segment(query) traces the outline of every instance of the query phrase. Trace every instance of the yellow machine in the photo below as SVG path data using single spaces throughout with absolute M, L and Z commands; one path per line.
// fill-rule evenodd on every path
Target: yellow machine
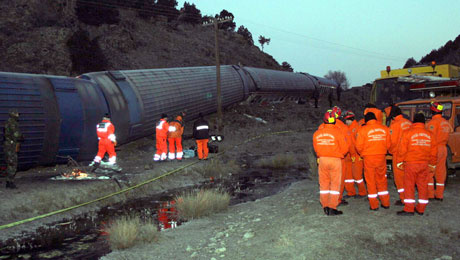
M 387 67 L 387 70 L 380 71 L 381 79 L 395 77 L 404 76 L 417 75 L 434 76 L 446 78 L 456 78 L 460 77 L 460 67 L 453 65 L 448 64 L 436 65 L 435 63 L 430 66 L 423 66 L 415 67 L 400 69 L 391 70 L 391 68 Z
M 438 65 L 434 62 L 429 66 L 423 66 L 392 70 L 388 65 L 387 70 L 381 71 L 381 78 L 375 80 L 372 87 L 370 101 L 382 110 L 389 105 L 409 100 L 420 98 L 430 98 L 442 96 L 458 96 L 460 93 L 460 67 L 448 64 Z

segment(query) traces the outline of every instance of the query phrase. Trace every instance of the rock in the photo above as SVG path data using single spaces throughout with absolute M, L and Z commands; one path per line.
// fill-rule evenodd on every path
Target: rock
M 188 245 L 186 249 L 187 252 L 189 252 L 193 250 L 193 248 L 192 247 Z
M 192 258 L 197 256 L 199 254 L 197 252 L 193 252 L 190 256 L 191 258 L 192 256 Z
M 453 259 L 452 256 L 449 256 L 445 255 L 440 258 L 442 260 L 452 260 Z
M 255 234 L 253 233 L 255 232 L 249 231 L 245 233 L 243 237 L 245 239 L 249 239 L 253 237 L 254 237 Z
M 254 222 L 260 222 L 262 220 L 259 218 L 257 218 L 252 221 Z
M 224 247 L 220 248 L 219 248 L 215 250 L 215 253 L 222 253 L 226 251 L 226 248 Z

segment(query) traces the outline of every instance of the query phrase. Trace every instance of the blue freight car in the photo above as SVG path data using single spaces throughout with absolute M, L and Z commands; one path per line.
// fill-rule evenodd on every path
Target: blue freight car
M 95 141 L 96 136 L 94 124 L 99 118 L 100 114 L 108 111 L 104 97 L 99 89 L 90 81 L 67 77 L 12 73 L 6 73 L 0 72 L 0 114 L 2 141 L 0 145 L 0 164 L 4 164 L 3 145 L 3 127 L 8 117 L 9 110 L 15 108 L 20 114 L 19 126 L 25 137 L 25 140 L 18 155 L 20 169 L 30 168 L 39 165 L 47 165 L 67 161 L 65 157 L 70 156 L 76 159 L 87 158 L 90 154 L 94 155 L 94 148 L 86 145 Z
M 97 151 L 97 139 L 95 127 L 105 113 L 110 113 L 116 128 L 117 141 L 121 144 L 143 137 L 154 134 L 155 124 L 162 113 L 177 114 L 187 110 L 187 119 L 196 118 L 200 112 L 205 114 L 214 113 L 217 109 L 216 71 L 214 66 L 200 67 L 93 72 L 81 75 L 77 78 L 55 76 L 0 72 L 0 116 L 1 136 L 3 140 L 3 127 L 8 117 L 8 109 L 17 108 L 20 114 L 20 127 L 25 136 L 25 140 L 19 153 L 19 169 L 25 169 L 40 165 L 47 165 L 66 162 L 67 155 L 78 161 L 91 160 Z M 333 87 L 333 83 L 311 75 L 256 68 L 227 65 L 221 67 L 222 103 L 224 107 L 245 100 L 250 93 L 259 91 L 266 92 L 296 92 L 308 95 L 318 88 Z M 4 165 L 3 142 L 0 142 L 0 165 Z

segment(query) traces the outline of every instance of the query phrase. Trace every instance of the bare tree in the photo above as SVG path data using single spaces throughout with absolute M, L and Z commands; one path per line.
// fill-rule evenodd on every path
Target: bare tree
M 340 87 L 345 90 L 349 88 L 349 83 L 347 78 L 344 72 L 340 71 L 328 71 L 328 72 L 324 77 L 331 80 L 335 81 L 338 85 Z
M 263 52 L 264 44 L 270 45 L 269 44 L 271 39 L 269 38 L 265 38 L 264 36 L 260 35 L 259 38 L 259 40 L 258 40 L 261 45 L 262 49 Z
M 337 92 L 337 101 L 340 101 L 341 94 L 342 90 L 345 90 L 349 88 L 349 83 L 347 78 L 344 72 L 340 71 L 328 71 L 328 72 L 324 77 L 331 80 L 335 81 L 338 85 L 336 90 Z

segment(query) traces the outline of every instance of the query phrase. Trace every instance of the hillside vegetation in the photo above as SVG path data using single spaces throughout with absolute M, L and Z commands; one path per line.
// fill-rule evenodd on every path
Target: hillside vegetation
M 73 76 L 92 71 L 138 69 L 215 65 L 214 31 L 212 26 L 202 26 L 202 22 L 209 17 L 202 17 L 200 11 L 193 5 L 186 4 L 181 10 L 176 9 L 178 3 L 174 0 L 131 0 L 127 1 L 107 0 L 15 0 L 11 1 L 0 1 L 0 9 L 2 16 L 0 23 L 0 56 L 3 60 L 0 64 L 0 71 L 47 74 Z M 241 25 L 236 32 L 234 22 L 219 29 L 221 64 L 241 64 L 247 66 L 275 69 L 283 69 L 278 62 L 255 46 L 248 30 Z M 223 9 L 222 15 L 233 15 Z
M 404 68 L 410 67 L 416 65 L 427 65 L 434 61 L 438 64 L 450 64 L 460 66 L 460 34 L 454 41 L 450 40 L 443 46 L 438 49 L 434 49 L 428 54 L 422 57 L 418 62 L 413 58 L 409 58 L 404 66 Z

